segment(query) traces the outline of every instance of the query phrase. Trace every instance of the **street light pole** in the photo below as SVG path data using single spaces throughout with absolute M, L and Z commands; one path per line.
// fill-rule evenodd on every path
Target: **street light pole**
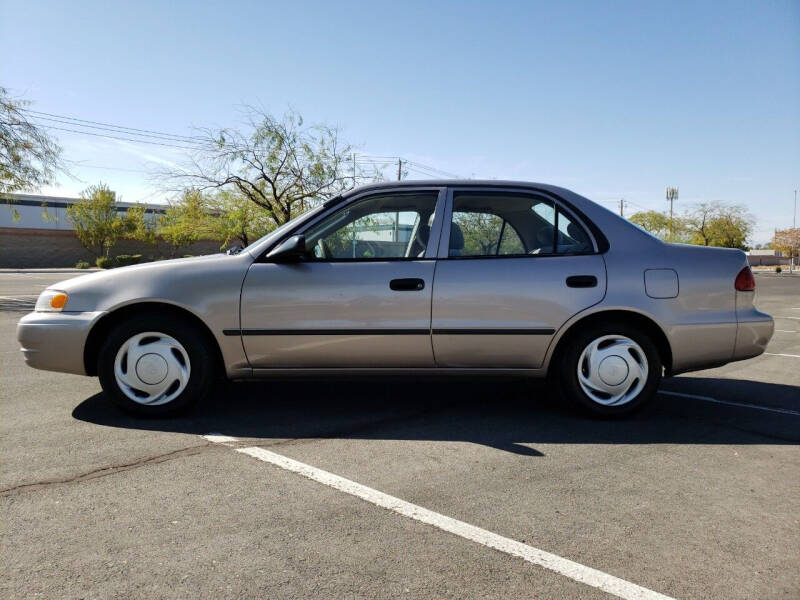
M 797 188 L 794 192 L 793 220 L 792 235 L 792 239 L 794 243 L 797 236 L 796 227 L 796 220 L 797 198 Z M 790 269 L 790 273 L 793 273 L 795 263 L 796 245 L 793 243 L 791 253 Z

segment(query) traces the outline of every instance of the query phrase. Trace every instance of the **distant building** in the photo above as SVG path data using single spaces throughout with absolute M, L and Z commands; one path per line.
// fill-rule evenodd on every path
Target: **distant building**
M 783 252 L 772 249 L 759 249 L 747 251 L 748 261 L 751 266 L 767 266 L 788 265 L 790 262 L 790 258 L 783 256 Z
M 0 267 L 11 268 L 40 267 L 74 267 L 77 262 L 86 261 L 93 265 L 96 258 L 81 245 L 66 214 L 66 208 L 77 202 L 76 198 L 23 194 L 9 194 L 10 201 L 4 200 L 0 207 Z M 111 251 L 112 256 L 123 254 L 139 254 L 156 257 L 167 255 L 174 250 L 162 244 L 154 246 L 131 240 L 120 240 Z M 181 255 L 186 254 L 198 255 L 219 252 L 219 243 L 211 241 L 202 241 L 179 251 Z M 153 219 L 165 212 L 165 206 L 158 204 L 146 204 L 146 213 Z M 137 203 L 119 202 L 119 211 L 124 212 Z
M 9 194 L 10 201 L 9 206 L 0 211 L 0 229 L 4 234 L 6 229 L 15 229 L 70 231 L 74 229 L 66 214 L 66 209 L 78 200 L 74 198 L 23 194 Z M 147 213 L 154 216 L 165 213 L 165 206 L 156 204 L 145 204 Z M 120 212 L 125 212 L 130 208 L 139 204 L 128 202 L 117 202 Z

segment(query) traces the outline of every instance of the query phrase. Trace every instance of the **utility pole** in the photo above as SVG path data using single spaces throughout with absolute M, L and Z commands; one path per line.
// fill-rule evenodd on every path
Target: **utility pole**
M 624 198 L 620 198 L 620 216 L 623 217 L 624 217 L 624 202 L 625 202 Z
M 397 243 L 399 236 L 399 210 L 395 215 L 394 225 L 393 232 L 393 241 Z M 402 158 L 398 157 L 398 164 L 397 179 L 399 182 L 402 178 Z
M 672 187 L 666 186 L 666 198 L 670 203 L 670 218 L 669 227 L 670 239 L 672 239 L 674 231 L 673 220 L 673 206 L 674 200 L 677 200 L 679 196 L 679 187 Z
M 354 152 L 352 155 L 353 181 L 353 188 L 357 187 L 356 186 L 356 155 Z

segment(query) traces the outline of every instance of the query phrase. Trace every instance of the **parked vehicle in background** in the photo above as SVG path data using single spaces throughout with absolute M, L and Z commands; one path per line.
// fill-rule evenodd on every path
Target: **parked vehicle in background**
M 762 354 L 773 332 L 773 320 L 753 307 L 755 282 L 741 250 L 666 244 L 604 208 L 568 190 L 548 185 L 514 182 L 449 180 L 376 184 L 355 189 L 300 216 L 239 252 L 131 266 L 71 279 L 42 292 L 34 312 L 21 319 L 17 333 L 27 362 L 31 367 L 98 376 L 107 395 L 122 408 L 142 414 L 161 414 L 182 409 L 196 402 L 218 374 L 237 379 L 304 374 L 406 373 L 491 374 L 550 377 L 564 397 L 596 415 L 621 415 L 636 409 L 654 395 L 662 375 L 701 369 Z

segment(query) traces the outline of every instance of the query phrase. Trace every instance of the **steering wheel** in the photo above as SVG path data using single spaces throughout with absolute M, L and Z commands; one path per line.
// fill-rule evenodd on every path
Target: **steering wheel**
M 323 239 L 324 238 L 319 238 L 316 244 L 315 251 L 315 255 L 319 258 L 326 259 L 330 257 L 330 254 L 327 245 Z

